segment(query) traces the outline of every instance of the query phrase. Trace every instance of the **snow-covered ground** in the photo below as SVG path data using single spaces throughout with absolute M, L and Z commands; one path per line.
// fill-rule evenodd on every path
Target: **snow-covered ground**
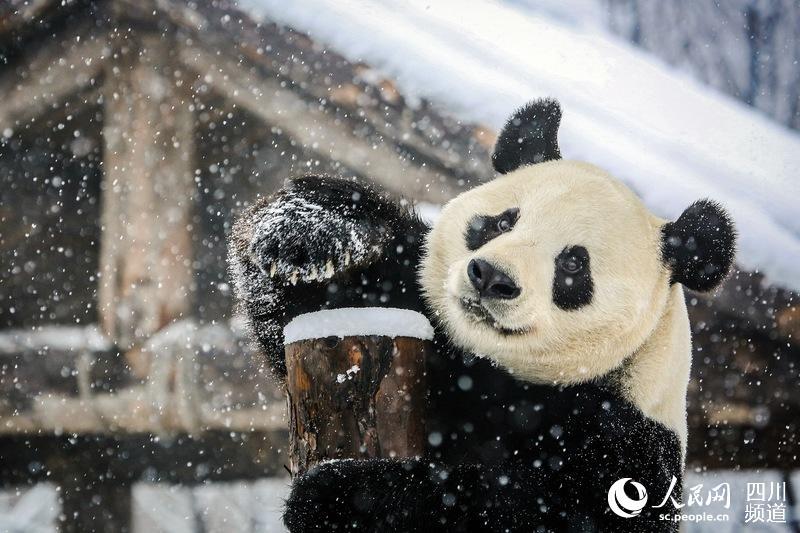
M 133 519 L 132 529 L 134 533 L 191 533 L 199 531 L 210 533 L 285 533 L 281 518 L 284 501 L 288 494 L 289 482 L 287 478 L 269 478 L 253 482 L 213 483 L 193 487 L 159 484 L 136 483 L 133 488 Z M 745 471 L 720 471 L 701 474 L 688 472 L 686 476 L 684 494 L 699 486 L 702 494 L 722 483 L 728 483 L 730 501 L 693 506 L 687 509 L 687 514 L 726 515 L 725 521 L 707 521 L 685 523 L 684 533 L 734 533 L 745 531 L 787 533 L 793 530 L 790 523 L 745 523 L 747 503 L 747 483 L 782 483 L 781 475 L 774 471 Z M 39 484 L 34 487 L 0 491 L 0 531 L 18 533 L 56 533 L 56 517 L 59 511 L 58 496 L 53 484 Z M 792 474 L 793 483 L 786 487 L 787 492 L 799 486 L 800 470 Z M 787 510 L 787 521 L 793 515 Z M 795 499 L 800 496 L 795 489 Z
M 740 232 L 738 264 L 747 269 L 763 271 L 772 282 L 800 290 L 800 219 L 795 212 L 800 193 L 800 137 L 732 99 L 703 86 L 604 31 L 590 20 L 600 14 L 589 0 L 571 0 L 565 4 L 549 0 L 540 5 L 524 0 L 502 3 L 483 0 L 454 1 L 320 0 L 289 2 L 282 0 L 240 0 L 240 6 L 254 14 L 295 27 L 353 60 L 363 60 L 396 79 L 406 93 L 430 99 L 465 120 L 481 122 L 498 129 L 514 108 L 535 97 L 552 96 L 560 100 L 565 111 L 560 136 L 563 157 L 593 162 L 628 182 L 654 211 L 666 218 L 676 218 L 688 204 L 706 196 L 720 201 L 731 210 Z
M 281 517 L 285 498 L 288 494 L 289 482 L 287 478 L 265 478 L 254 482 L 212 483 L 192 487 L 153 483 L 135 483 L 132 490 L 132 533 L 195 533 L 200 531 L 208 533 L 286 533 Z M 57 533 L 56 518 L 60 510 L 56 487 L 49 483 L 40 483 L 30 488 L 23 487 L 0 491 L 0 533 Z

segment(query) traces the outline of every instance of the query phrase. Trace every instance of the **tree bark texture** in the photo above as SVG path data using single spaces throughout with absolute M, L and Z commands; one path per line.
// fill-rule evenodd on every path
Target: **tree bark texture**
M 290 468 L 293 476 L 304 472 L 325 459 L 351 458 L 402 457 L 418 455 L 423 452 L 425 439 L 424 412 L 426 399 L 425 358 L 430 346 L 429 342 L 407 337 L 355 336 L 354 337 L 318 339 L 299 341 L 286 346 L 290 447 Z

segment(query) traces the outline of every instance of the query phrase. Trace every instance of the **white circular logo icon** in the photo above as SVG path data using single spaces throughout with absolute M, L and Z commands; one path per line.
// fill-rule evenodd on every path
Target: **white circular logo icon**
M 615 482 L 610 488 L 608 494 L 608 504 L 610 508 L 616 515 L 626 518 L 631 518 L 639 515 L 646 504 L 648 498 L 646 488 L 641 484 L 628 478 L 622 478 Z M 629 480 L 635 489 L 638 495 L 637 499 L 630 498 L 625 492 L 625 485 Z

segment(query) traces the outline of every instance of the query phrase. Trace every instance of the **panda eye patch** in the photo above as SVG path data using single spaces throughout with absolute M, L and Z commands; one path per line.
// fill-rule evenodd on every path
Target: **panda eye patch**
M 553 283 L 553 301 L 560 308 L 567 311 L 578 309 L 590 303 L 593 295 L 593 281 L 590 269 L 589 253 L 584 246 L 568 246 L 563 249 L 555 259 L 555 273 Z
M 466 230 L 465 237 L 467 248 L 471 251 L 477 250 L 484 245 L 501 234 L 506 233 L 511 231 L 519 218 L 519 208 L 511 208 L 497 215 L 481 215 L 473 217 L 470 221 Z

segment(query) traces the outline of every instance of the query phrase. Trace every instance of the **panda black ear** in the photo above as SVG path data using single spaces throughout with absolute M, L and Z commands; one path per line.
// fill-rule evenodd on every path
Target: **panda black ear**
M 677 221 L 665 224 L 662 228 L 662 252 L 664 260 L 672 271 L 671 283 L 680 283 L 689 288 L 698 291 L 708 291 L 714 288 L 725 279 L 732 265 L 735 254 L 736 232 L 731 219 L 727 212 L 717 203 L 707 199 L 695 202 L 684 211 Z
M 557 141 L 557 133 L 561 117 L 561 109 L 559 103 L 553 99 L 546 98 L 530 102 L 518 110 L 508 119 L 497 140 L 492 157 L 493 166 L 498 173 L 505 174 L 525 165 L 560 159 L 561 157 Z

